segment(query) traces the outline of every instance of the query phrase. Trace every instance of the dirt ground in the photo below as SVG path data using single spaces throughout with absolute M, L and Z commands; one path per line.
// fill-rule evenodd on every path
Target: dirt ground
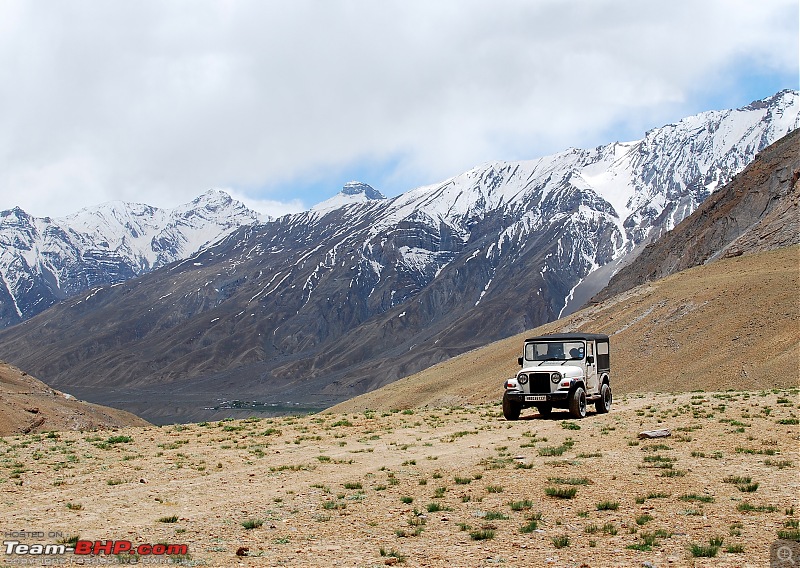
M 797 388 L 754 392 L 631 394 L 618 397 L 610 413 L 574 420 L 558 410 L 548 420 L 527 409 L 519 421 L 505 422 L 498 405 L 317 415 L 99 431 L 39 433 L 0 438 L 0 527 L 4 540 L 28 545 L 74 539 L 187 545 L 187 554 L 170 558 L 186 566 L 350 566 L 513 567 L 770 566 L 770 549 L 780 536 L 797 539 L 800 516 L 798 462 L 800 401 Z M 117 557 L 69 555 L 48 559 L 48 564 L 91 564 Z M 3 554 L 0 564 L 45 563 L 43 557 Z M 670 428 L 669 438 L 639 439 L 640 431 Z M 122 555 L 121 561 L 167 561 L 167 557 Z

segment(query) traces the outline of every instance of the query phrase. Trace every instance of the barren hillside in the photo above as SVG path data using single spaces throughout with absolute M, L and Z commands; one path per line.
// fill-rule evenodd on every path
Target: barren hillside
M 800 287 L 800 246 L 726 259 L 691 269 L 639 287 L 577 312 L 568 317 L 467 353 L 381 388 L 332 407 L 334 412 L 482 403 L 499 400 L 502 395 L 502 381 L 519 370 L 516 364 L 525 337 L 538 334 L 578 330 L 605 333 L 611 336 L 612 386 L 616 394 L 649 391 L 672 392 L 700 390 L 754 389 L 797 386 L 800 379 L 800 312 L 798 298 Z
M 114 428 L 128 426 L 145 426 L 147 422 L 128 412 L 76 400 L 70 396 L 55 390 L 24 372 L 0 361 L 0 436 L 21 433 L 66 430 L 85 430 Z

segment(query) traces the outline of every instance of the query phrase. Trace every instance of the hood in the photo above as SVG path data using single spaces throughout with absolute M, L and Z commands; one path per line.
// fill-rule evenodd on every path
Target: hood
M 583 377 L 583 371 L 581 367 L 576 365 L 544 364 L 540 366 L 534 365 L 526 367 L 517 372 L 517 375 L 522 372 L 529 373 L 551 373 L 556 372 L 560 373 L 562 377 L 570 379 Z

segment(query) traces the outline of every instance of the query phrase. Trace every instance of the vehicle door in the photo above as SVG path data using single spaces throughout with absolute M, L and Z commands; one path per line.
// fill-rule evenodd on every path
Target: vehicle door
M 598 386 L 598 379 L 596 355 L 593 341 L 586 341 L 586 355 L 585 359 L 586 379 L 587 391 L 591 393 L 597 392 Z

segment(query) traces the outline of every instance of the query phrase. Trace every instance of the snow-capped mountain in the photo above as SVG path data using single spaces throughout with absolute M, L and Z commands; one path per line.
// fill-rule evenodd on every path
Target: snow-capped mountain
M 352 181 L 345 184 L 341 192 L 333 197 L 314 206 L 311 210 L 318 211 L 328 211 L 348 205 L 376 200 L 382 200 L 386 199 L 382 193 L 365 183 L 357 181 Z
M 32 217 L 19 208 L 0 212 L 0 327 L 11 325 L 35 315 L 60 300 L 94 287 L 118 283 L 188 256 L 241 226 L 260 221 L 259 215 L 220 191 L 211 190 L 189 203 L 169 210 L 134 203 L 112 202 L 84 209 L 74 214 L 58 219 Z
M 329 403 L 372 389 L 454 355 L 554 319 L 601 288 L 617 264 L 634 256 L 643 245 L 675 226 L 717 188 L 727 183 L 766 146 L 800 126 L 800 94 L 787 90 L 738 110 L 708 112 L 650 131 L 639 141 L 610 144 L 589 150 L 571 149 L 532 161 L 488 163 L 440 183 L 415 189 L 389 200 L 368 192 L 366 184 L 348 184 L 340 195 L 305 212 L 243 227 L 189 258 L 131 281 L 72 299 L 23 324 L 0 333 L 0 347 L 10 361 L 58 387 L 87 396 L 102 385 L 128 389 L 147 419 L 159 420 L 167 393 L 190 392 L 196 406 L 212 405 L 219 396 L 251 400 L 302 400 Z M 45 346 L 51 356 L 45 360 L 35 354 Z

